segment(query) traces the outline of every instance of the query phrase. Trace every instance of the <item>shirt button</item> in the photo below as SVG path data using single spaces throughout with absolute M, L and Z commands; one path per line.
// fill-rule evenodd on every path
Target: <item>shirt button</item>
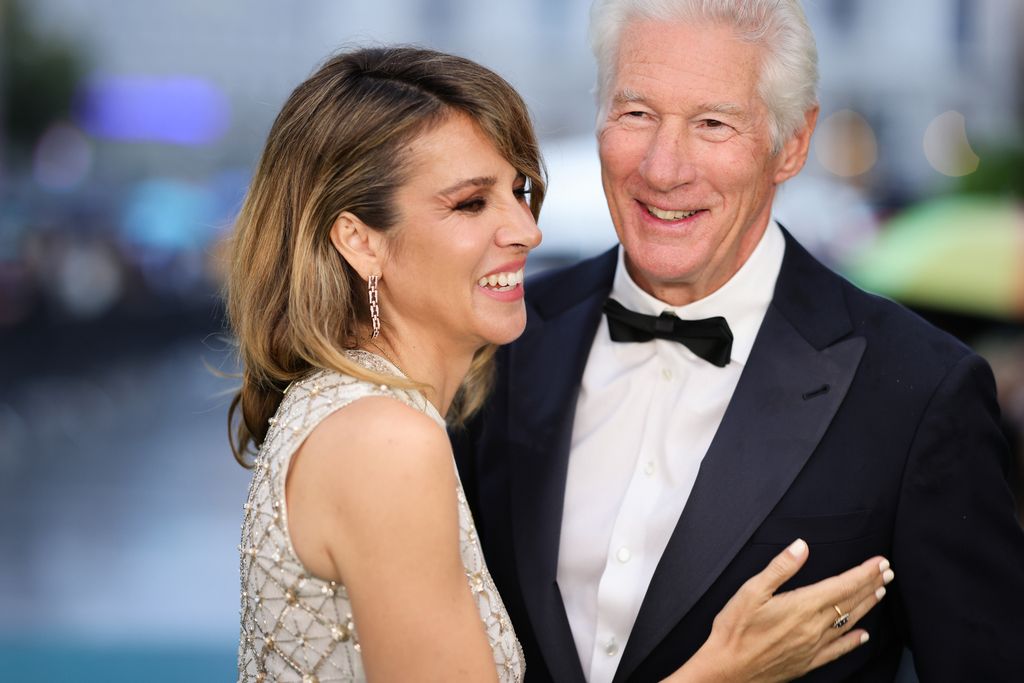
M 643 471 L 645 475 L 650 476 L 654 474 L 655 470 L 655 463 L 652 461 L 648 461 L 644 466 Z
M 662 374 L 663 378 L 667 381 L 670 381 L 672 378 L 672 373 L 671 369 L 666 367 L 662 369 Z
M 619 562 L 624 564 L 628 562 L 631 558 L 631 554 L 630 550 L 626 547 L 620 547 L 616 553 L 616 557 Z
M 613 657 L 617 655 L 619 651 L 618 644 L 614 637 L 608 640 L 605 647 L 605 652 L 609 657 Z

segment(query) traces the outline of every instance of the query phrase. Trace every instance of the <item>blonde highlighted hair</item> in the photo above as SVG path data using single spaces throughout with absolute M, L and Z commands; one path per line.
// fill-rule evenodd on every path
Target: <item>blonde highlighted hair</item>
M 536 219 L 544 196 L 545 184 L 539 149 L 525 104 L 515 90 L 497 74 L 470 60 L 430 50 L 410 47 L 365 48 L 337 55 L 293 91 L 274 123 L 235 226 L 226 296 L 228 316 L 243 364 L 242 385 L 229 410 L 229 433 L 235 458 L 246 467 L 265 437 L 269 420 L 279 405 L 287 385 L 317 369 L 330 369 L 379 383 L 408 387 L 415 383 L 375 375 L 349 359 L 343 351 L 357 347 L 370 321 L 366 283 L 332 246 L 328 233 L 340 213 L 348 211 L 373 228 L 385 233 L 399 220 L 394 194 L 406 180 L 404 151 L 409 141 L 459 112 L 473 119 L 507 161 L 527 177 L 531 187 L 530 206 Z M 480 348 L 448 414 L 449 422 L 461 423 L 481 405 L 491 384 L 493 347 Z

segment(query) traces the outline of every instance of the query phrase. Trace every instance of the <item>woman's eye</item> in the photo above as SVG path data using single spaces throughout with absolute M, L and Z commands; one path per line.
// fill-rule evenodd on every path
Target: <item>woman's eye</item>
M 514 189 L 514 195 L 520 200 L 525 200 L 530 196 L 531 192 L 529 188 L 525 186 L 519 187 Z
M 461 202 L 454 207 L 456 211 L 471 213 L 479 213 L 485 208 L 486 204 L 485 199 L 478 197 L 474 197 L 474 198 Z

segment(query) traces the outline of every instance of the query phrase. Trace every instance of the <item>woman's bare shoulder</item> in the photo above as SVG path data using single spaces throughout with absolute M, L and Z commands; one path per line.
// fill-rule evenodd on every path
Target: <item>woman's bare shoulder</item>
M 315 574 L 331 579 L 344 572 L 351 559 L 381 550 L 381 536 L 415 547 L 416 536 L 440 533 L 445 543 L 457 543 L 456 475 L 447 433 L 430 417 L 391 397 L 376 396 L 359 399 L 330 415 L 316 427 L 294 457 L 287 481 L 287 494 L 290 533 L 300 558 Z
M 429 416 L 399 400 L 389 396 L 369 396 L 355 401 L 325 418 L 311 433 L 305 446 L 315 450 L 325 450 L 330 457 L 343 460 L 347 464 L 354 465 L 366 457 L 386 467 L 388 461 L 410 459 L 417 461 L 439 455 L 450 456 L 451 450 L 446 432 Z

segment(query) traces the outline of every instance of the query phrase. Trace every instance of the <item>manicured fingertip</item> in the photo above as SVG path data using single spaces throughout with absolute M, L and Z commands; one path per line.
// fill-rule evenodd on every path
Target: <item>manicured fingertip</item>
M 889 584 L 894 578 L 894 573 L 891 569 L 886 569 L 883 573 L 883 580 L 884 584 Z
M 875 592 L 876 599 L 880 601 L 885 595 L 887 590 L 883 587 L 879 587 Z
M 865 644 L 869 639 L 870 638 L 868 632 L 867 633 L 866 631 L 861 634 L 860 639 L 860 644 Z
M 883 559 L 879 564 L 879 573 L 883 573 L 890 568 L 890 563 L 887 559 Z
M 789 553 L 795 558 L 801 558 L 807 551 L 807 543 L 802 539 L 798 539 L 791 544 L 788 548 Z

